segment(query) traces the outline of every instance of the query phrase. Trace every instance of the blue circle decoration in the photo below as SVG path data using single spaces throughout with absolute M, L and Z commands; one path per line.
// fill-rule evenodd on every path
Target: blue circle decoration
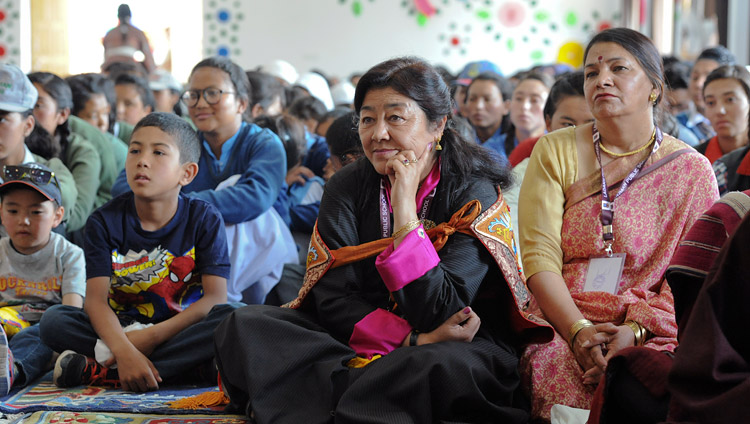
M 217 49 L 217 54 L 220 56 L 227 57 L 230 55 L 230 51 L 229 47 L 225 46 L 219 46 Z
M 225 9 L 222 9 L 218 11 L 217 16 L 218 20 L 221 22 L 227 22 L 231 19 L 231 15 L 229 11 Z

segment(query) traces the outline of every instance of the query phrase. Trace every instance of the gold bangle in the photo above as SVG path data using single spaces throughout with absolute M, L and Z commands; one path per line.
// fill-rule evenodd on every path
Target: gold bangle
M 408 222 L 392 235 L 392 237 L 394 240 L 412 231 L 417 228 L 421 225 L 421 220 L 413 220 Z
M 569 344 L 573 349 L 573 344 L 575 339 L 579 332 L 585 328 L 594 327 L 594 324 L 589 320 L 584 318 L 575 322 L 570 326 L 569 333 Z
M 628 326 L 633 330 L 635 337 L 635 346 L 643 346 L 645 343 L 647 331 L 642 325 L 637 322 L 633 320 L 626 320 L 623 324 Z

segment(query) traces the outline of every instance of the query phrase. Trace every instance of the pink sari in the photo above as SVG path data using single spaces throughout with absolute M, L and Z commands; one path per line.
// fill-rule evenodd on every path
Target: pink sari
M 671 137 L 665 137 L 664 143 L 648 161 L 638 177 L 616 201 L 613 226 L 615 235 L 614 252 L 627 254 L 624 268 L 617 295 L 603 292 L 583 292 L 589 258 L 603 254 L 602 228 L 600 220 L 601 204 L 601 179 L 599 171 L 579 180 L 566 191 L 562 231 L 563 268 L 562 275 L 577 306 L 584 316 L 595 323 L 610 322 L 620 326 L 626 319 L 635 320 L 647 328 L 651 336 L 645 346 L 659 351 L 673 351 L 677 344 L 677 328 L 674 315 L 673 297 L 664 276 L 677 245 L 695 220 L 718 199 L 718 190 L 712 168 L 704 157 Z M 583 372 L 563 337 L 556 332 L 553 342 L 528 346 L 521 359 L 522 382 L 532 401 L 532 416 L 549 420 L 551 406 L 556 403 L 589 410 L 596 386 L 582 385 Z M 635 166 L 638 158 L 624 157 L 607 164 L 604 168 L 612 199 L 616 193 L 622 181 Z M 532 312 L 542 315 L 534 304 Z

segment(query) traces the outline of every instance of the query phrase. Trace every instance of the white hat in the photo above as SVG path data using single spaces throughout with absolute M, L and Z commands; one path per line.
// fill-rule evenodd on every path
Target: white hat
M 260 70 L 267 73 L 272 75 L 285 81 L 289 84 L 294 84 L 297 79 L 299 75 L 295 68 L 289 62 L 282 60 L 276 60 L 268 64 L 260 66 Z
M 319 74 L 314 72 L 309 72 L 300 76 L 294 85 L 298 85 L 306 89 L 312 96 L 317 98 L 322 101 L 328 111 L 332 110 L 334 106 L 333 100 L 331 95 L 331 91 L 325 78 Z
M 26 112 L 34 107 L 38 98 L 38 92 L 27 76 L 15 65 L 4 63 L 0 63 L 0 110 L 11 112 Z
M 153 91 L 159 91 L 169 89 L 174 90 L 179 92 L 182 91 L 182 86 L 174 77 L 174 76 L 165 70 L 161 69 L 156 69 L 149 77 L 149 88 Z
M 342 81 L 331 88 L 331 93 L 333 100 L 335 106 L 344 105 L 350 105 L 354 103 L 355 88 L 350 82 L 346 81 Z

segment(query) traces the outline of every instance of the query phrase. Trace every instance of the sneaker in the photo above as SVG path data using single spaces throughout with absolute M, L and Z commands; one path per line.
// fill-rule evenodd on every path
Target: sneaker
M 0 396 L 5 396 L 9 393 L 13 383 L 14 377 L 14 360 L 13 355 L 9 347 L 8 340 L 2 325 L 0 325 Z
M 120 383 L 116 369 L 107 368 L 101 365 L 94 359 L 71 350 L 67 350 L 60 354 L 55 364 L 53 375 L 53 381 L 56 386 L 62 388 L 83 385 L 92 385 L 119 388 Z

